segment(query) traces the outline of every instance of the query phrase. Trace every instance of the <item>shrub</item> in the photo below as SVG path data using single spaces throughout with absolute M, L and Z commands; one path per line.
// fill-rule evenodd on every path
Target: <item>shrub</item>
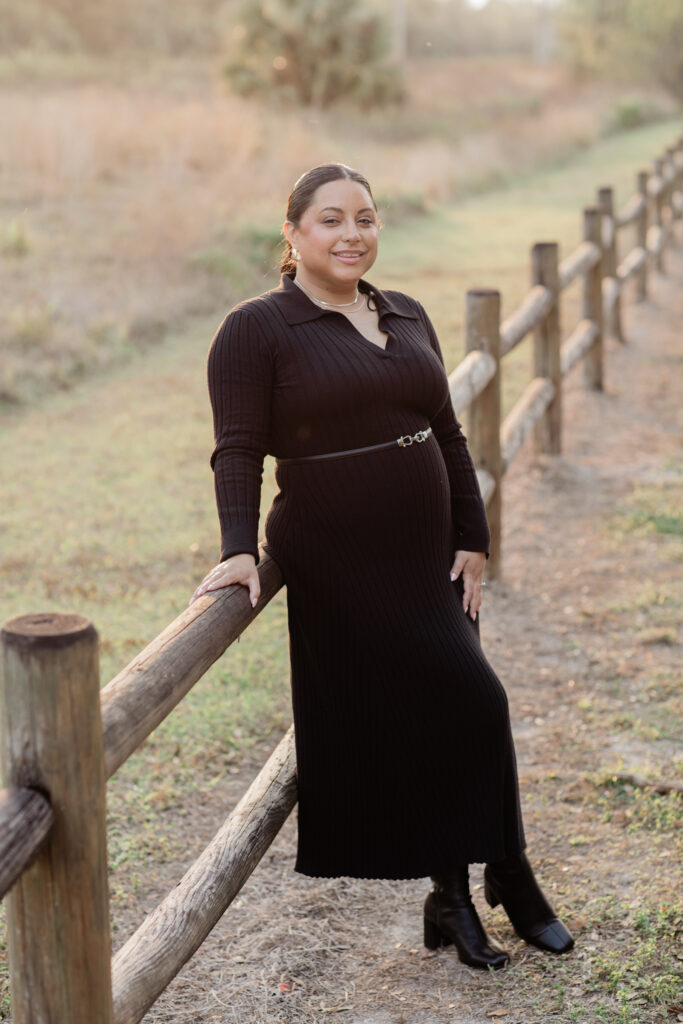
M 400 99 L 402 91 L 398 68 L 386 60 L 383 26 L 380 17 L 354 0 L 267 0 L 257 4 L 248 0 L 233 27 L 225 72 L 232 87 L 241 95 L 273 97 L 320 107 L 343 101 L 361 106 L 378 105 Z

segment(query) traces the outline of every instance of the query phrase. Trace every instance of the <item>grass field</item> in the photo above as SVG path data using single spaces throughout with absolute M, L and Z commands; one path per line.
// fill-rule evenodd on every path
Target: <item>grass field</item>
M 91 616 L 102 638 L 102 678 L 106 681 L 177 614 L 216 555 L 218 535 L 208 457 L 211 446 L 211 422 L 205 384 L 205 356 L 210 338 L 224 311 L 219 308 L 188 335 L 171 335 L 167 341 L 81 383 L 68 392 L 44 397 L 39 406 L 8 412 L 3 416 L 5 499 L 0 515 L 4 588 L 1 617 L 44 609 L 75 610 Z M 528 252 L 533 240 L 557 240 L 566 256 L 581 238 L 581 207 L 592 203 L 597 185 L 613 184 L 620 204 L 628 198 L 637 170 L 681 132 L 681 122 L 660 125 L 609 140 L 552 172 L 529 174 L 504 189 L 407 219 L 384 230 L 373 281 L 410 292 L 424 303 L 437 326 L 449 368 L 462 357 L 462 323 L 466 288 L 477 285 L 499 287 L 506 316 L 516 307 L 528 288 Z M 288 717 L 285 607 L 281 598 L 273 603 L 230 654 L 229 662 L 216 666 L 150 742 L 144 754 L 191 768 L 243 749 L 250 736 L 263 736 L 282 727 Z M 506 361 L 506 407 L 510 405 L 527 378 L 530 355 L 525 344 Z M 275 486 L 270 466 L 266 467 L 262 505 L 269 506 Z M 576 291 L 566 297 L 565 331 L 575 323 Z
M 557 166 L 619 129 L 625 108 L 648 123 L 676 115 L 676 104 L 660 92 L 605 82 L 576 83 L 561 66 L 542 67 L 514 57 L 410 60 L 407 70 L 408 97 L 401 107 L 383 110 L 273 108 L 226 93 L 215 61 L 90 61 L 88 65 L 36 58 L 32 68 L 19 61 L 12 72 L 0 61 L 0 133 L 4 140 L 0 174 L 0 272 L 5 283 L 0 300 L 0 403 L 29 404 L 35 397 L 157 346 L 170 335 L 192 332 L 199 318 L 258 290 L 273 267 L 286 195 L 305 168 L 334 159 L 362 168 L 372 182 L 388 227 L 407 227 L 409 244 L 414 211 L 438 211 L 442 205 L 514 182 L 521 173 Z M 456 222 L 448 224 L 446 248 L 461 243 Z
M 2 415 L 4 499 L 0 514 L 0 568 L 5 582 L 0 617 L 50 609 L 81 612 L 91 618 L 100 632 L 104 683 L 177 615 L 217 554 L 218 534 L 208 457 L 211 447 L 211 420 L 205 384 L 205 355 L 211 335 L 224 310 L 218 307 L 210 316 L 195 320 L 191 331 L 170 331 L 164 341 L 149 349 L 133 352 L 124 363 L 94 373 L 65 392 L 48 394 L 24 408 L 6 408 Z M 465 289 L 479 284 L 502 290 L 504 315 L 511 313 L 528 289 L 528 249 L 535 240 L 558 240 L 564 256 L 581 240 L 581 207 L 592 204 L 597 186 L 614 185 L 619 206 L 630 196 L 636 172 L 682 132 L 680 119 L 606 140 L 560 167 L 519 177 L 502 189 L 406 218 L 385 229 L 372 281 L 409 292 L 425 303 L 439 331 L 449 368 L 462 356 L 462 322 Z M 282 593 L 115 777 L 108 790 L 111 823 L 110 854 L 113 869 L 124 863 L 130 867 L 132 887 L 144 875 L 149 854 L 165 856 L 155 838 L 157 815 L 197 786 L 206 787 L 239 764 L 256 743 L 278 734 L 289 722 L 289 672 L 285 605 Z M 527 346 L 521 346 L 506 368 L 506 406 L 510 405 L 526 379 L 530 357 Z M 566 301 L 565 332 L 572 326 L 578 299 L 574 291 Z M 262 506 L 270 504 L 274 484 L 270 465 L 266 467 Z M 643 934 L 656 936 L 666 923 L 646 920 Z M 612 984 L 618 984 L 617 963 L 604 965 Z M 128 896 L 112 892 L 114 906 Z

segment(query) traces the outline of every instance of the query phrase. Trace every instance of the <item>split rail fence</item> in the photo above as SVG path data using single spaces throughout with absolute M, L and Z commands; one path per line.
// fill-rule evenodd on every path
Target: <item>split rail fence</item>
M 133 1024 L 141 1019 L 214 927 L 268 848 L 297 801 L 294 735 L 290 728 L 235 809 L 178 884 L 111 959 L 106 850 L 105 784 L 284 585 L 277 565 L 263 551 L 259 569 L 262 595 L 257 612 L 250 607 L 245 588 L 236 586 L 205 596 L 186 610 L 100 691 L 97 632 L 82 615 L 34 614 L 11 619 L 2 629 L 2 721 L 0 751 L 4 789 L 0 793 L 0 895 L 6 894 L 13 1024 Z M 489 576 L 500 572 L 501 479 L 531 433 L 538 451 L 560 453 L 562 440 L 562 379 L 582 359 L 585 386 L 602 388 L 605 336 L 609 333 L 623 341 L 620 308 L 624 284 L 634 277 L 637 299 L 645 299 L 650 269 L 663 272 L 666 249 L 674 240 L 676 221 L 683 216 L 683 141 L 638 175 L 635 193 L 617 214 L 612 188 L 600 188 L 597 205 L 583 211 L 583 242 L 560 263 L 556 243 L 537 243 L 532 250 L 532 287 L 515 313 L 500 323 L 500 293 L 479 288 L 466 293 L 466 357 L 448 378 L 456 413 L 469 409 L 469 437 L 493 534 Z M 507 417 L 501 422 L 501 359 L 533 332 L 533 378 Z M 583 279 L 582 318 L 563 341 L 560 330 L 560 293 L 579 277 Z M 619 261 L 618 231 L 635 224 L 636 245 Z

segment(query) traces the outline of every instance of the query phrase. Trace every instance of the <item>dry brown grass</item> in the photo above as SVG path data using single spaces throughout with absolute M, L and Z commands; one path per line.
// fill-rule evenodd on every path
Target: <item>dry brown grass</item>
M 222 309 L 262 285 L 277 263 L 272 250 L 249 241 L 254 230 L 276 237 L 289 189 L 302 170 L 319 162 L 337 160 L 361 166 L 374 182 L 378 196 L 401 210 L 402 195 L 421 203 L 446 200 L 494 185 L 541 162 L 555 161 L 596 140 L 617 93 L 603 85 L 589 94 L 576 94 L 560 69 L 540 69 L 521 61 L 469 58 L 415 63 L 409 67 L 409 99 L 401 109 L 360 115 L 351 111 L 275 110 L 226 94 L 210 66 L 181 67 L 176 81 L 172 64 L 140 69 L 127 85 L 101 67 L 90 82 L 27 83 L 16 77 L 0 87 L 0 132 L 4 148 L 0 168 L 0 267 L 7 282 L 0 304 L 0 390 L 6 399 L 25 399 L 42 386 L 63 385 L 88 368 L 121 357 L 142 338 L 161 337 L 185 318 Z

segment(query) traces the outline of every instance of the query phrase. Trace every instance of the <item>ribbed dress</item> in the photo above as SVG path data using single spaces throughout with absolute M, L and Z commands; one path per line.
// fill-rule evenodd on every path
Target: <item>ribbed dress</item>
M 497 861 L 525 847 L 506 692 L 483 654 L 476 627 L 462 609 L 461 589 L 449 576 L 456 549 L 488 551 L 489 530 L 474 468 L 450 400 L 447 379 L 436 334 L 420 303 L 403 294 L 359 282 L 378 311 L 380 328 L 389 335 L 385 350 L 363 337 L 344 314 L 320 309 L 285 273 L 279 287 L 233 308 L 217 331 L 209 355 L 209 383 L 216 437 L 212 460 L 222 537 L 222 558 L 248 551 L 258 560 L 259 507 L 264 455 L 285 459 L 363 448 L 432 427 L 432 436 L 423 443 L 337 458 L 276 465 L 277 493 L 265 521 L 265 548 L 280 566 L 286 583 L 298 786 L 298 846 L 295 870 L 316 877 L 418 878 L 449 870 L 460 863 Z

